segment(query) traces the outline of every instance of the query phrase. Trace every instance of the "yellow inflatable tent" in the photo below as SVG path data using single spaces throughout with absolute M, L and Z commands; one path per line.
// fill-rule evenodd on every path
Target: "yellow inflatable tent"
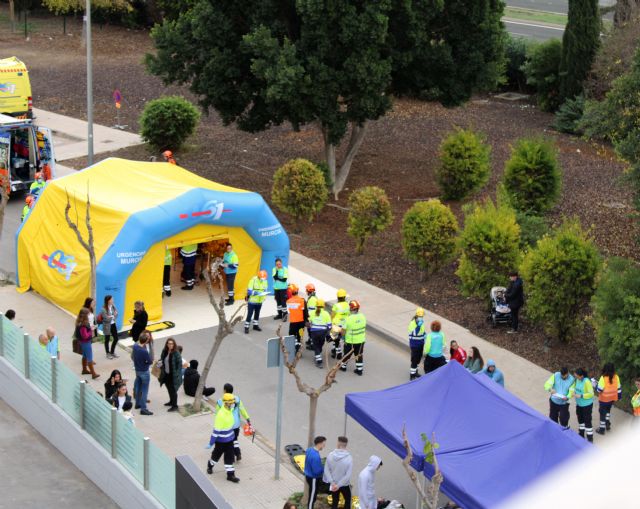
M 286 265 L 289 253 L 289 237 L 262 197 L 258 194 L 217 184 L 169 163 L 140 162 L 110 158 L 82 171 L 48 182 L 17 234 L 17 260 L 18 290 L 23 292 L 32 289 L 73 314 L 77 313 L 90 293 L 90 264 L 88 254 L 64 217 L 68 196 L 71 203 L 70 217 L 77 224 L 84 240 L 88 237 L 85 221 L 88 195 L 94 247 L 96 255 L 96 291 L 99 308 L 105 295 L 111 294 L 119 310 L 130 310 L 136 300 L 144 300 L 150 320 L 162 319 L 162 281 L 165 249 L 224 238 L 232 243 L 240 261 L 235 285 L 239 296 L 243 294 L 249 279 L 263 268 L 270 275 L 276 258 L 281 258 Z M 126 314 L 121 312 L 117 326 L 122 329 L 122 317 Z

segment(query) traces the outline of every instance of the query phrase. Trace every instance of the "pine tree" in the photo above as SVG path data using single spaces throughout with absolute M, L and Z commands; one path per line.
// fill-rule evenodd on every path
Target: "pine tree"
M 560 65 L 560 94 L 563 100 L 572 99 L 582 93 L 584 80 L 589 72 L 599 46 L 601 24 L 598 0 L 569 0 L 568 21 L 563 37 L 562 52 L 562 57 Z

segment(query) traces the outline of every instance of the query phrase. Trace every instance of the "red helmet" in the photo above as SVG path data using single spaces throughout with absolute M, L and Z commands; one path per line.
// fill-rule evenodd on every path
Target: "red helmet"
M 314 285 L 310 283 L 305 286 L 305 289 L 307 293 L 315 292 L 316 290 Z
M 349 303 L 349 307 L 351 311 L 359 310 L 360 309 L 360 305 L 358 301 L 356 300 L 351 300 Z
M 298 286 L 296 284 L 292 283 L 288 287 L 292 294 L 298 294 L 299 290 Z
M 261 279 L 267 279 L 267 272 L 264 270 L 260 270 L 258 274 L 258 277 Z
M 26 204 L 30 206 L 34 201 L 35 200 L 34 196 L 30 195 L 27 195 L 25 199 Z

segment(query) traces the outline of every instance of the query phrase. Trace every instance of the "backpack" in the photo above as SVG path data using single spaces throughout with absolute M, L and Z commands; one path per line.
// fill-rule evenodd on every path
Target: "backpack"
M 99 313 L 96 318 L 96 323 L 100 325 L 103 324 L 103 314 L 101 313 Z

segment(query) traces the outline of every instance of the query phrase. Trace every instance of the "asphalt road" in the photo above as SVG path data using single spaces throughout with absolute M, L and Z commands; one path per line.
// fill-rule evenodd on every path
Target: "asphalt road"
M 11 274 L 13 280 L 16 271 L 15 260 L 15 239 L 14 235 L 18 228 L 20 223 L 20 217 L 24 202 L 22 199 L 12 198 L 5 209 L 4 224 L 2 234 L 0 237 L 0 268 L 3 272 Z
M 507 30 L 511 35 L 533 39 L 539 41 L 544 41 L 555 38 L 561 39 L 563 35 L 564 29 L 556 27 L 551 27 L 528 21 L 509 21 L 503 20 Z
M 568 9 L 568 0 L 506 0 L 506 5 L 514 7 L 519 7 L 537 10 L 562 13 L 567 13 Z M 616 0 L 600 0 L 600 6 L 609 6 L 615 4 Z

